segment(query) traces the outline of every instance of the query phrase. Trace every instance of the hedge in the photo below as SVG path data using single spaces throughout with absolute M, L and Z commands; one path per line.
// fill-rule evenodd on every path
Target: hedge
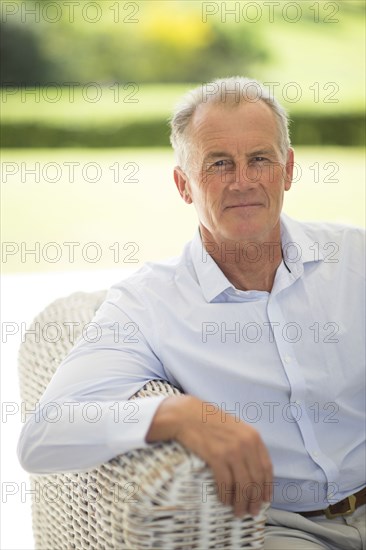
M 169 130 L 166 120 L 162 119 L 130 122 L 124 125 L 101 125 L 97 127 L 69 127 L 36 123 L 3 123 L 1 133 L 1 145 L 5 148 L 75 148 L 79 147 L 92 148 L 131 147 L 162 147 L 169 145 Z M 350 146 L 363 146 L 365 139 L 365 122 L 362 114 L 317 115 L 296 113 L 292 116 L 291 129 L 291 136 L 293 145 L 327 145 Z

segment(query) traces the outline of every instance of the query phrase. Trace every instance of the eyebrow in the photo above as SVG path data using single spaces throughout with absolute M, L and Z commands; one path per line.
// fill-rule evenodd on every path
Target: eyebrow
M 215 159 L 218 158 L 226 157 L 227 158 L 231 158 L 231 155 L 228 153 L 224 151 L 217 151 L 209 153 L 204 157 L 204 163 Z
M 246 155 L 248 157 L 258 156 L 267 155 L 271 155 L 275 154 L 275 150 L 272 148 L 267 148 L 265 149 L 258 149 L 253 151 Z

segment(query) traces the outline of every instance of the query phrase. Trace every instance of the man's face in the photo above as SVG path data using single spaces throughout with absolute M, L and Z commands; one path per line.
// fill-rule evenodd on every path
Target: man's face
M 224 241 L 269 242 L 279 239 L 279 218 L 282 207 L 284 191 L 290 189 L 292 173 L 293 151 L 289 149 L 287 158 L 283 159 L 280 152 L 278 131 L 275 116 L 265 102 L 260 101 L 253 103 L 247 102 L 233 106 L 209 104 L 203 104 L 198 107 L 194 115 L 189 128 L 193 141 L 192 165 L 189 170 L 189 176 L 178 170 L 175 174 L 176 183 L 181 193 L 187 191 L 189 198 L 185 197 L 185 201 L 194 203 L 200 222 L 201 232 L 204 240 Z

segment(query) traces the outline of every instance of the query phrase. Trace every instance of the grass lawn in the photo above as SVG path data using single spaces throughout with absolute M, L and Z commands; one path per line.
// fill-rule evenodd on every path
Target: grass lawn
M 2 206 L 3 272 L 57 271 L 79 269 L 98 269 L 124 267 L 137 267 L 146 261 L 157 260 L 179 254 L 183 246 L 192 236 L 197 224 L 194 208 L 182 202 L 176 190 L 172 176 L 174 158 L 170 150 L 129 149 L 113 150 L 5 150 L 2 155 L 3 169 Z M 286 193 L 284 211 L 296 218 L 338 221 L 365 226 L 365 199 L 363 152 L 358 149 L 328 148 L 318 149 L 298 147 L 297 152 L 297 168 L 292 189 Z M 25 253 L 31 249 L 36 250 L 36 255 Z M 33 169 L 37 174 L 26 173 Z

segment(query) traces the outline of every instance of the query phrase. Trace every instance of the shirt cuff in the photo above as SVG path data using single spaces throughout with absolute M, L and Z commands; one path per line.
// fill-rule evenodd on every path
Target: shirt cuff
M 134 449 L 147 447 L 151 444 L 146 441 L 146 436 L 156 412 L 161 402 L 169 396 L 163 395 L 160 396 L 132 399 L 128 401 L 124 401 L 120 403 L 116 403 L 116 408 L 114 418 L 115 422 L 109 425 L 109 435 L 108 439 L 110 442 L 112 450 L 117 454 L 125 453 Z

